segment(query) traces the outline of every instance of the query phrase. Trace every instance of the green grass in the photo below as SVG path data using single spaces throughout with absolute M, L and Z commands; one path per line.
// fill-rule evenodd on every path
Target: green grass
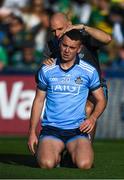
M 27 147 L 27 142 L 26 138 L 16 138 L 8 137 L 10 138 L 1 137 L 0 140 L 0 178 L 3 179 L 7 178 L 10 179 L 15 179 L 19 178 L 26 179 L 39 179 L 37 178 L 44 179 L 103 179 L 107 178 L 112 179 L 123 179 L 124 177 L 124 140 L 96 140 L 94 144 L 95 158 L 94 168 L 90 170 L 82 170 L 74 168 L 55 168 L 51 170 L 42 169 L 38 168 L 34 157 L 30 155 L 30 154 Z

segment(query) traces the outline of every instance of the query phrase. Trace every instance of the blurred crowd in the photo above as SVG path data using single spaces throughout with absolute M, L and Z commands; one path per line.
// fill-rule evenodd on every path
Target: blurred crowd
M 43 51 L 46 43 L 52 35 L 49 26 L 49 20 L 51 16 L 54 12 L 62 12 L 66 13 L 68 17 L 72 22 L 74 24 L 83 23 L 83 24 L 102 29 L 112 35 L 112 41 L 109 45 L 105 46 L 101 49 L 99 53 L 99 57 L 102 68 L 123 68 L 124 70 L 124 0 L 1 0 L 0 3 L 0 71 L 10 68 L 21 69 L 29 70 L 28 69 L 36 70 L 41 64 L 43 59 Z

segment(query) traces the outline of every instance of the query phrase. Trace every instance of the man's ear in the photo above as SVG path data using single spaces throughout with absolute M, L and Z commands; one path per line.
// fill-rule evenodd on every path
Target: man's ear
M 78 52 L 79 54 L 81 50 L 83 46 L 83 45 L 81 44 L 78 50 Z

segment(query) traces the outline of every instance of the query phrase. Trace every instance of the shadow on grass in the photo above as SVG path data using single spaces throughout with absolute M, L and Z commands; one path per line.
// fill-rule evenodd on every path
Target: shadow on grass
M 6 154 L 2 153 L 4 154 L 0 154 L 0 162 L 7 164 L 16 165 L 20 165 L 27 166 L 35 168 L 39 167 L 38 166 L 36 160 L 36 158 L 34 156 L 30 155 L 16 154 Z
M 17 154 L 8 154 L 0 153 L 0 162 L 5 164 L 12 165 L 19 165 L 31 167 L 35 168 L 39 167 L 38 165 L 35 157 L 31 155 Z M 61 167 L 65 167 L 76 168 L 76 167 L 72 162 L 71 157 L 67 152 L 64 157 L 65 158 L 62 158 L 60 165 Z

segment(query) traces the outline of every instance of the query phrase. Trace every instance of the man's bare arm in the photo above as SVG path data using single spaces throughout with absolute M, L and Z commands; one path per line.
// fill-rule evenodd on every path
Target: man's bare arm
M 72 29 L 83 29 L 91 36 L 97 40 L 105 44 L 106 44 L 110 43 L 112 39 L 111 35 L 110 35 L 102 30 L 92 27 L 84 25 L 85 24 L 78 24 L 76 25 L 70 25 L 67 29 L 66 31 L 68 31 Z
M 101 115 L 103 113 L 106 106 L 106 100 L 104 96 L 103 88 L 100 87 L 100 88 L 92 92 L 93 96 L 95 97 L 96 101 L 95 107 L 89 118 L 88 118 L 81 124 L 80 129 L 81 131 L 85 132 L 90 133 L 93 129 L 97 120 Z
M 36 131 L 41 115 L 42 109 L 43 111 L 44 102 L 46 94 L 45 92 L 38 89 L 37 89 L 35 97 L 33 103 L 31 113 L 30 122 L 29 133 L 28 146 L 30 150 L 34 155 L 35 151 L 35 146 L 37 146 L 38 142 L 38 137 L 37 139 Z

